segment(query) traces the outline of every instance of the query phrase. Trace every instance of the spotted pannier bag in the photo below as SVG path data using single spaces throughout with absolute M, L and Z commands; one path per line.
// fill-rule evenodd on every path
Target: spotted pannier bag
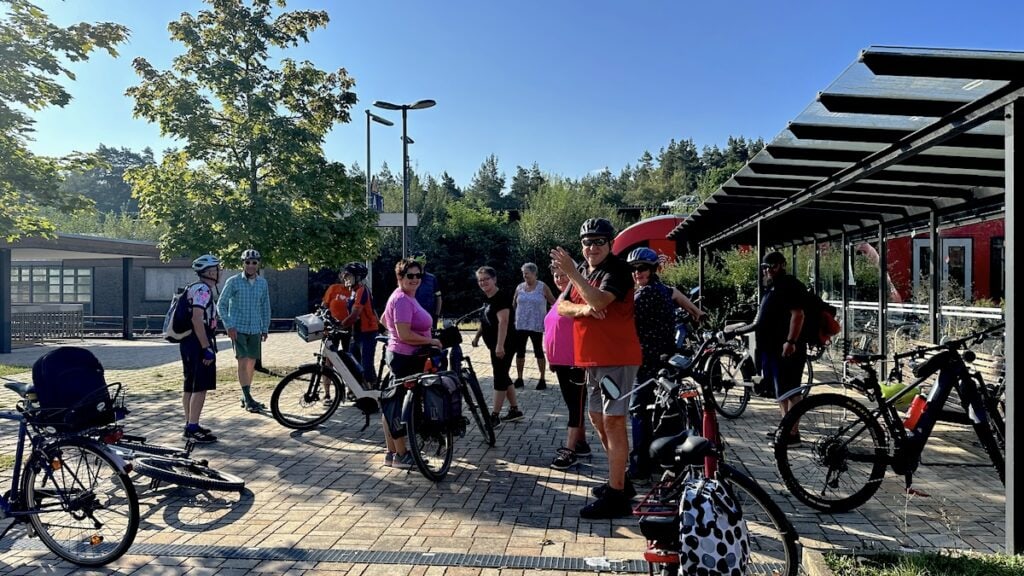
M 699 575 L 745 576 L 749 559 L 749 535 L 747 526 L 738 503 L 719 481 L 702 478 L 686 481 L 680 501 L 680 574 Z

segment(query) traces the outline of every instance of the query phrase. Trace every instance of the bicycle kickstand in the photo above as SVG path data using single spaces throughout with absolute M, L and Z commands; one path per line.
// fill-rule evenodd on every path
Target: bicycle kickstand
M 930 497 L 930 494 L 912 487 L 913 478 L 913 474 L 909 472 L 905 474 L 905 491 L 908 496 L 918 496 L 927 498 Z

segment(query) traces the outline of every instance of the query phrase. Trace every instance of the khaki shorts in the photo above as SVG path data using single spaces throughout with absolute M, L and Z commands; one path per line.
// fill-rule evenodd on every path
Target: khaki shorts
M 262 339 L 261 334 L 246 334 L 239 332 L 236 337 L 233 343 L 233 348 L 237 359 L 246 358 L 261 359 L 261 345 Z
M 606 367 L 585 367 L 586 382 L 589 392 L 588 408 L 590 412 L 601 413 L 607 416 L 623 416 L 627 414 L 630 397 L 626 395 L 632 390 L 640 366 L 610 366 Z M 607 375 L 619 386 L 624 395 L 620 399 L 614 400 L 606 397 L 600 386 L 600 380 Z

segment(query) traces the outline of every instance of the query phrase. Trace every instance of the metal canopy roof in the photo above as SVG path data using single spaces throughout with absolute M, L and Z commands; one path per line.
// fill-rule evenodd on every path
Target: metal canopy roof
M 668 236 L 707 245 L 723 241 L 755 243 L 757 222 L 762 220 L 762 241 L 774 246 L 837 238 L 842 232 L 875 234 L 881 222 L 895 230 L 921 222 L 934 209 L 941 217 L 985 218 L 1003 211 L 1005 178 L 1003 106 L 1024 95 L 1024 53 L 873 46 L 867 49 L 783 131 L 724 184 Z

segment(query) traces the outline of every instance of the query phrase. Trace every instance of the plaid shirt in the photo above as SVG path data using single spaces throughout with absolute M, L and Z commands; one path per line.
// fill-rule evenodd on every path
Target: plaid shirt
M 268 334 L 271 316 L 268 283 L 264 277 L 257 275 L 254 280 L 247 280 L 243 272 L 231 277 L 227 280 L 217 303 L 217 311 L 224 325 L 225 330 L 233 328 L 244 334 Z

